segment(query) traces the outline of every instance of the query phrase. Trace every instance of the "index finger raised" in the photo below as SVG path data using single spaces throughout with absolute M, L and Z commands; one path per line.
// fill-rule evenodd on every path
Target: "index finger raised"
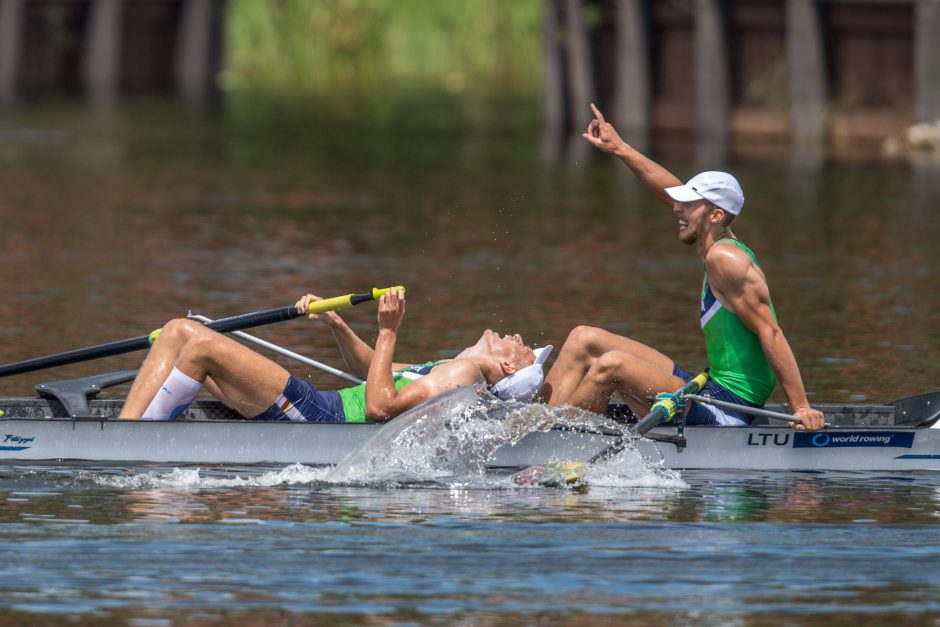
M 606 123 L 605 119 L 603 115 L 599 110 L 593 102 L 590 105 L 596 119 L 601 123 Z

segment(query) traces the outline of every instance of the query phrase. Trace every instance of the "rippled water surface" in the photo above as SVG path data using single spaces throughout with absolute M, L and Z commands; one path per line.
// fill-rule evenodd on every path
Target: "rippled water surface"
M 638 462 L 597 479 L 586 489 L 519 488 L 494 471 L 454 478 L 333 484 L 324 468 L 0 465 L 0 621 L 4 624 L 131 624 L 148 625 L 370 623 L 566 624 L 884 623 L 919 624 L 940 619 L 939 481 L 930 474 L 663 472 L 652 462 Z M 201 117 L 161 104 L 144 103 L 101 115 L 67 106 L 15 110 L 0 115 L 0 363 L 143 334 L 190 309 L 213 317 L 290 304 L 305 290 L 329 296 L 401 282 L 410 295 L 397 355 L 415 361 L 453 355 L 488 326 L 559 346 L 575 324 L 600 325 L 658 347 L 691 370 L 703 366 L 704 353 L 696 314 L 702 268 L 693 251 L 677 243 L 675 218 L 645 195 L 621 165 L 571 145 L 560 151 L 533 124 L 494 112 L 463 124 L 421 109 L 366 122 L 349 112 L 286 111 Z M 740 176 L 749 200 L 734 231 L 755 249 L 770 279 L 774 301 L 813 400 L 842 402 L 888 400 L 937 389 L 940 264 L 940 176 L 929 167 L 858 163 L 817 167 L 768 158 L 696 165 L 693 148 L 678 146 L 658 154 L 682 179 L 705 167 L 729 168 Z M 342 363 L 328 333 L 303 320 L 259 330 L 257 334 L 338 367 Z M 137 366 L 140 354 L 0 380 L 0 395 L 31 395 L 34 383 Z M 346 318 L 370 341 L 375 308 L 361 307 Z M 280 361 L 326 388 L 338 382 Z

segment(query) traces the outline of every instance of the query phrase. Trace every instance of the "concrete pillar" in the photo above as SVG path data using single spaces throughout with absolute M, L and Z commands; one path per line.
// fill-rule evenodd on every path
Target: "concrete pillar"
M 591 60 L 588 31 L 584 13 L 584 0 L 565 0 L 567 32 L 568 89 L 570 106 L 569 117 L 569 126 L 576 130 L 586 126 L 591 115 L 589 105 L 596 97 L 593 65 Z
M 561 48 L 562 36 L 560 23 L 561 9 L 559 0 L 543 0 L 542 37 L 543 80 L 542 91 L 542 120 L 546 128 L 557 129 L 564 127 L 564 81 Z
M 730 73 L 725 5 L 724 0 L 696 0 L 694 48 L 695 56 L 695 91 L 697 115 L 697 130 L 701 155 L 705 161 L 722 160 L 727 146 L 727 139 L 730 122 Z
M 789 119 L 791 139 L 797 152 L 804 149 L 821 151 L 826 129 L 827 91 L 825 66 L 826 62 L 822 22 L 816 0 L 787 0 L 786 18 L 787 53 L 789 69 Z
M 215 72 L 219 69 L 213 65 L 213 0 L 186 0 L 183 4 L 183 10 L 180 27 L 176 42 L 175 71 L 176 84 L 180 94 L 187 102 L 199 106 L 206 104 L 215 88 Z
M 17 95 L 17 81 L 23 17 L 24 0 L 0 0 L 0 104 L 6 104 L 15 100 Z
M 914 46 L 914 80 L 914 106 L 915 122 L 924 123 L 940 120 L 940 38 L 940 3 L 935 0 L 919 0 L 915 5 Z
M 651 119 L 652 85 L 649 48 L 650 44 L 648 5 L 647 0 L 622 0 L 614 5 L 616 29 L 616 66 L 615 101 L 611 113 L 611 119 L 615 120 L 624 134 L 625 139 L 639 150 L 644 151 L 648 148 Z
M 120 71 L 121 53 L 120 49 L 122 5 L 121 0 L 93 0 L 90 6 L 90 14 L 85 38 L 81 69 L 83 85 L 92 100 L 98 102 L 109 102 L 114 100 L 117 94 Z

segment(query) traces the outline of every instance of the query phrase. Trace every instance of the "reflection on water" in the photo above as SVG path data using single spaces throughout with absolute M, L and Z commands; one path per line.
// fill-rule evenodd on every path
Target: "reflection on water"
M 471 482 L 463 476 L 437 482 L 374 481 L 372 486 L 336 484 L 325 480 L 330 469 L 296 465 L 284 467 L 165 467 L 157 465 L 130 467 L 56 466 L 3 466 L 0 491 L 5 506 L 0 511 L 0 523 L 64 521 L 106 525 L 129 522 L 227 522 L 230 518 L 306 522 L 365 519 L 401 523 L 428 522 L 440 516 L 456 519 L 478 520 L 490 518 L 537 522 L 551 509 L 553 521 L 579 523 L 670 521 L 680 523 L 720 522 L 832 524 L 860 523 L 936 525 L 940 520 L 940 485 L 927 473 L 747 473 L 683 471 L 682 480 L 641 487 L 590 486 L 580 491 L 538 487 L 520 487 L 505 480 L 506 474 L 490 473 Z
M 329 295 L 399 282 L 409 286 L 409 311 L 399 344 L 402 358 L 421 359 L 450 354 L 474 340 L 483 326 L 520 332 L 532 342 L 561 344 L 573 325 L 597 324 L 657 346 L 694 371 L 704 359 L 696 312 L 701 270 L 693 251 L 677 243 L 673 216 L 649 198 L 620 164 L 588 152 L 574 160 L 540 160 L 536 126 L 424 128 L 414 123 L 370 128 L 367 122 L 323 115 L 206 119 L 151 105 L 131 109 L 112 120 L 91 120 L 75 111 L 6 114 L 0 123 L 5 143 L 0 155 L 0 256 L 4 305 L 0 310 L 0 362 L 141 334 L 191 309 L 213 316 L 287 304 L 306 289 Z M 756 250 L 769 275 L 775 303 L 814 398 L 834 401 L 890 399 L 934 389 L 940 348 L 936 339 L 940 223 L 932 217 L 940 192 L 940 177 L 894 166 L 852 165 L 811 170 L 774 162 L 740 161 L 729 164 L 747 189 L 747 208 L 735 231 Z M 319 328 L 297 320 L 258 333 L 334 364 L 341 364 L 331 338 Z M 140 354 L 0 381 L 0 393 L 28 393 L 38 380 L 137 365 Z M 681 177 L 692 173 L 691 149 L 660 155 Z M 368 337 L 374 328 L 373 310 L 354 311 L 347 316 Z M 321 386 L 338 384 L 321 374 L 310 374 Z
M 514 487 L 503 474 L 363 486 L 329 484 L 325 469 L 61 465 L 0 466 L 0 546 L 6 565 L 0 583 L 0 623 L 97 624 L 316 624 L 324 622 L 521 624 L 800 622 L 887 622 L 918 625 L 940 617 L 934 565 L 940 561 L 940 486 L 931 475 L 698 473 L 634 484 L 597 481 L 585 491 Z M 596 324 L 655 345 L 694 371 L 705 359 L 696 313 L 702 271 L 693 251 L 677 243 L 673 216 L 650 200 L 620 165 L 572 145 L 559 154 L 546 148 L 534 123 L 447 124 L 447 116 L 407 111 L 398 123 L 371 124 L 340 111 L 198 118 L 162 104 L 142 103 L 105 120 L 68 107 L 0 114 L 0 363 L 142 334 L 191 309 L 213 317 L 292 303 L 303 290 L 331 295 L 402 282 L 409 287 L 409 309 L 399 340 L 399 357 L 416 360 L 452 355 L 487 326 L 558 346 L 576 324 Z M 863 164 L 811 168 L 802 163 L 731 161 L 749 197 L 736 233 L 756 250 L 770 279 L 774 301 L 814 398 L 828 401 L 885 400 L 936 389 L 940 221 L 933 217 L 940 195 L 940 179 L 932 171 Z M 259 335 L 334 365 L 342 364 L 330 336 L 317 326 L 297 320 L 257 331 Z M 137 366 L 140 354 L 0 380 L 0 394 L 30 394 L 36 382 Z M 694 149 L 681 147 L 658 155 L 683 178 L 695 172 Z M 374 308 L 364 307 L 345 316 L 368 340 L 374 332 Z M 321 374 L 308 373 L 320 386 L 338 385 Z

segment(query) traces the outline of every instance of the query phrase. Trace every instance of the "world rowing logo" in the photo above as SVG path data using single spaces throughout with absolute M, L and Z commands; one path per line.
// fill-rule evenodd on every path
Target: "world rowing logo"
M 863 447 L 867 448 L 882 447 L 911 448 L 913 443 L 914 436 L 913 432 L 871 431 L 856 431 L 852 432 L 810 433 L 801 432 L 794 434 L 793 448 L 826 448 L 849 447 Z

